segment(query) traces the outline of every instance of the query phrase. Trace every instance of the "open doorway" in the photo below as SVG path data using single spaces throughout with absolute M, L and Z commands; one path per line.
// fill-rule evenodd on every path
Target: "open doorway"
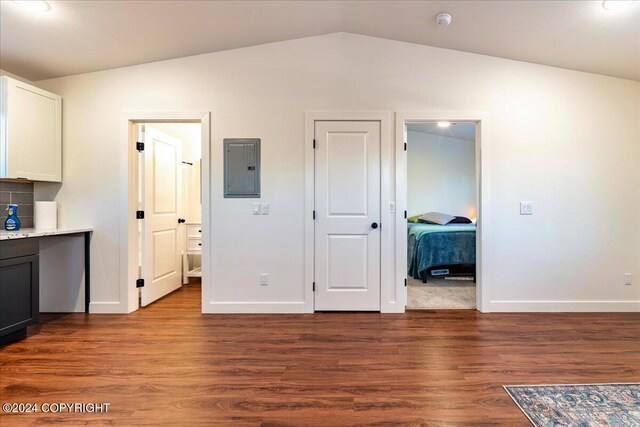
M 477 309 L 476 270 L 476 225 L 478 213 L 478 180 L 476 153 L 476 124 L 472 122 L 426 122 L 406 123 L 407 158 L 407 267 L 408 271 L 407 286 L 407 309 Z
M 144 113 L 128 113 L 128 155 L 129 161 L 127 193 L 127 227 L 126 278 L 122 285 L 126 288 L 128 313 L 155 301 L 172 292 L 189 290 L 191 304 L 200 299 L 200 312 L 204 303 L 208 299 L 210 265 L 209 261 L 210 245 L 208 237 L 209 223 L 209 184 L 209 112 L 168 112 Z M 193 298 L 195 292 L 201 298 Z
M 165 122 L 157 123 L 140 122 L 135 124 L 134 132 L 137 136 L 138 163 L 137 186 L 139 219 L 138 224 L 139 306 L 145 306 L 185 286 L 201 290 L 202 264 L 202 214 L 201 171 L 202 155 L 200 123 Z

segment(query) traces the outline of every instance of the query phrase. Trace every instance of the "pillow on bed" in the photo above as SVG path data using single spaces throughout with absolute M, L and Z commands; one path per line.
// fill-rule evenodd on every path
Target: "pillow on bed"
M 420 216 L 419 221 L 421 222 L 428 223 L 432 224 L 445 225 L 452 221 L 456 217 L 438 212 L 430 212 Z
M 448 223 L 453 224 L 471 224 L 472 222 L 470 219 L 466 217 L 456 216 L 455 218 Z
M 414 215 L 416 216 L 412 216 L 408 218 L 407 217 L 407 222 L 412 223 L 418 223 L 421 215 Z

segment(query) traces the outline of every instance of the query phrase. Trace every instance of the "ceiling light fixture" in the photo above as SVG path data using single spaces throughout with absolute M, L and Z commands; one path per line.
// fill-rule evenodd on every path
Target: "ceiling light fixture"
M 636 0 L 604 0 L 602 4 L 602 8 L 609 10 L 619 10 L 625 8 L 633 3 Z
M 438 122 L 437 125 L 440 128 L 447 128 L 451 126 L 451 122 L 445 121 L 440 121 L 442 122 Z
M 48 2 L 41 0 L 24 0 L 18 1 L 14 0 L 13 2 L 17 5 L 26 10 L 33 12 L 45 12 L 50 11 L 51 7 Z

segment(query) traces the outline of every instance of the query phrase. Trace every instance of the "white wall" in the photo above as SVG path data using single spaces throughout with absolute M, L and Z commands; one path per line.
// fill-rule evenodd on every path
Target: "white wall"
M 53 312 L 57 313 L 74 312 L 85 312 L 84 253 L 84 234 L 71 234 L 69 235 L 50 236 L 39 239 L 39 298 L 40 312 Z
M 262 311 L 282 311 L 303 301 L 304 111 L 485 111 L 490 115 L 491 131 L 489 156 L 492 215 L 492 279 L 487 288 L 492 309 L 538 310 L 542 303 L 563 310 L 588 308 L 637 310 L 640 306 L 640 229 L 637 224 L 640 207 L 640 83 L 497 58 L 349 34 L 339 33 L 44 81 L 38 84 L 64 97 L 64 184 L 55 197 L 61 204 L 61 225 L 94 225 L 92 259 L 92 309 L 125 310 L 119 290 L 120 228 L 125 226 L 114 211 L 122 206 L 121 175 L 126 169 L 126 159 L 120 156 L 122 120 L 124 110 L 208 110 L 212 113 L 212 300 Z M 224 199 L 222 185 L 222 139 L 226 137 L 262 137 L 262 200 L 271 204 L 270 216 L 252 216 L 252 199 Z M 518 200 L 534 200 L 535 216 L 518 216 Z M 271 285 L 260 287 L 258 277 L 262 272 L 270 273 Z M 634 286 L 622 286 L 624 272 L 634 273 Z
M 422 214 L 433 211 L 471 218 L 476 217 L 475 164 L 475 142 L 471 141 L 423 132 L 416 132 L 409 130 L 407 134 L 407 186 L 408 212 L 409 216 Z

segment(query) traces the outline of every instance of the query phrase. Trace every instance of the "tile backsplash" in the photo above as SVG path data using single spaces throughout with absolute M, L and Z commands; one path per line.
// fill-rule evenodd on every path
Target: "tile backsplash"
M 5 209 L 8 204 L 18 204 L 18 216 L 21 222 L 22 228 L 32 228 L 34 225 L 34 184 L 31 182 L 20 182 L 0 181 L 0 228 L 4 229 L 4 222 L 9 214 Z

